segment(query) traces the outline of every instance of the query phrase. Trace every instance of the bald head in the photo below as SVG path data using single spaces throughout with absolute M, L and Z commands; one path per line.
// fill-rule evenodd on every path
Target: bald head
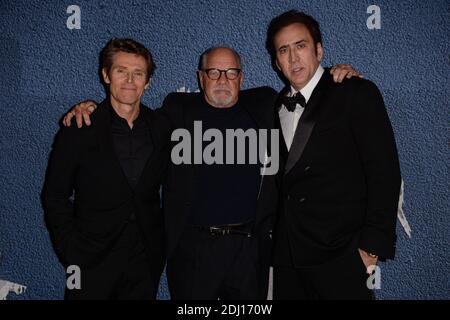
M 238 68 L 241 68 L 241 60 L 240 55 L 233 49 L 228 47 L 222 46 L 218 46 L 220 47 L 213 47 L 209 48 L 201 55 L 200 68 L 202 70 L 209 68 L 208 65 L 208 58 L 215 55 L 223 56 L 227 56 L 234 60 Z

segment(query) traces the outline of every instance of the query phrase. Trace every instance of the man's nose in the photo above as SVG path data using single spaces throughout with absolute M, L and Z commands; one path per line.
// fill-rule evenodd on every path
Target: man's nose
M 289 59 L 290 63 L 294 63 L 299 61 L 299 57 L 298 53 L 294 50 L 290 50 Z
M 128 72 L 126 76 L 127 76 L 127 82 L 131 83 L 133 80 L 133 74 L 132 72 Z
M 225 72 L 221 72 L 219 78 L 217 79 L 217 83 L 226 83 L 228 80 L 226 76 L 226 73 Z

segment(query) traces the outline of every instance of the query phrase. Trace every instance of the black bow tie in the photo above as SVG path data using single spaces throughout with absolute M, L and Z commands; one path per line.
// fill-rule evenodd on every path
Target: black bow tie
M 306 106 L 306 101 L 303 95 L 299 92 L 298 92 L 293 96 L 292 97 L 284 96 L 282 98 L 282 104 L 286 107 L 288 111 L 293 112 L 295 109 L 297 104 L 300 104 L 304 109 Z

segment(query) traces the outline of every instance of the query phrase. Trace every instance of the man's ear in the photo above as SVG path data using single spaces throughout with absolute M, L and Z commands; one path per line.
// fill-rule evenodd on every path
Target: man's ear
M 242 88 L 242 86 L 244 79 L 244 74 L 241 70 L 240 78 L 239 83 L 240 81 L 240 88 Z
M 147 83 L 144 88 L 146 91 L 149 87 L 151 82 L 152 77 L 151 79 L 150 77 Z
M 204 81 L 204 75 L 202 71 L 198 70 L 197 72 L 199 83 L 201 87 L 202 90 L 204 90 L 203 79 Z
M 317 58 L 319 62 L 322 60 L 324 52 L 321 43 L 317 43 L 316 46 Z
M 278 59 L 275 58 L 275 64 L 279 71 L 281 71 L 281 68 L 278 62 Z
M 103 79 L 106 84 L 110 84 L 111 80 L 110 82 L 109 76 L 105 68 L 103 68 L 102 71 Z

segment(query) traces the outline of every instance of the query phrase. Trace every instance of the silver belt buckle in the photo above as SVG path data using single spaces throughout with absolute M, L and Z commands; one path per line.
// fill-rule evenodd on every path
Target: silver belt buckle
M 211 234 L 214 236 L 217 235 L 224 235 L 226 234 L 226 230 L 221 228 L 215 227 L 210 227 L 209 229 Z

